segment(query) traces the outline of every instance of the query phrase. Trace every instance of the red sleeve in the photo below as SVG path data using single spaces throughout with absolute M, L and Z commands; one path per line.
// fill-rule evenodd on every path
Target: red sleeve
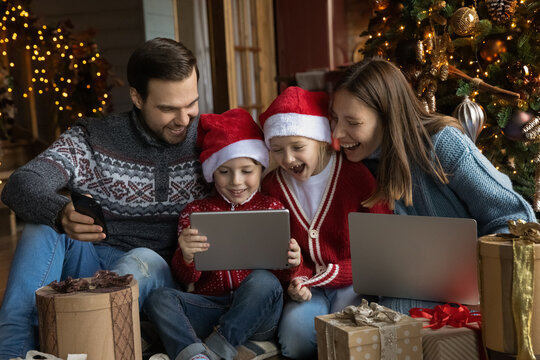
M 352 284 L 352 279 L 351 258 L 345 259 L 336 263 L 328 263 L 325 271 L 310 278 L 305 279 L 303 285 L 311 287 L 315 287 L 319 286 L 323 287 L 334 288 L 349 286 Z
M 198 271 L 195 268 L 194 262 L 188 264 L 184 261 L 182 252 L 179 246 L 178 246 L 173 256 L 171 264 L 171 270 L 176 280 L 185 285 L 198 281 L 202 273 Z M 178 227 L 178 236 L 184 228 L 190 227 L 190 214 L 197 211 L 197 207 L 192 203 L 186 206 L 179 216 Z

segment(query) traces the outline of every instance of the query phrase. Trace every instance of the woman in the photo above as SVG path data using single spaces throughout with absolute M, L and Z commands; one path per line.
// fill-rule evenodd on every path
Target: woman
M 463 132 L 460 124 L 456 119 L 439 114 L 429 114 L 416 97 L 408 82 L 399 69 L 389 62 L 381 59 L 369 59 L 351 66 L 336 85 L 331 108 L 331 124 L 334 137 L 339 140 L 341 148 L 348 160 L 355 162 L 364 161 L 372 171 L 376 179 L 377 189 L 364 204 L 369 207 L 381 201 L 385 203 L 398 215 L 415 215 L 466 218 L 474 218 L 477 222 L 479 236 L 493 233 L 508 232 L 507 220 L 537 221 L 530 205 L 512 189 L 512 185 L 508 177 L 498 171 Z M 379 301 L 384 305 L 405 313 L 412 307 L 430 305 L 416 300 L 386 298 Z

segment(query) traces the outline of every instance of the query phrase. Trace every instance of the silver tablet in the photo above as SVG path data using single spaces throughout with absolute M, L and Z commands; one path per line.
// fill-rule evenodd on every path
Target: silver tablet
M 194 213 L 190 214 L 191 227 L 198 229 L 199 234 L 206 235 L 210 246 L 207 251 L 195 254 L 195 266 L 198 271 L 221 270 L 257 269 L 284 269 L 288 267 L 288 250 L 290 237 L 289 210 L 263 210 L 257 211 L 205 212 Z

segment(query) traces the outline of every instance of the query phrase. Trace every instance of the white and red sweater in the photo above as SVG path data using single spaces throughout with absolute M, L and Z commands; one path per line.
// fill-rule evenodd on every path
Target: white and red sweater
M 264 179 L 262 185 L 262 191 L 280 200 L 289 210 L 291 214 L 291 236 L 296 239 L 301 248 L 303 261 L 294 277 L 302 277 L 304 286 L 315 286 L 335 288 L 348 286 L 352 284 L 351 262 L 348 225 L 348 213 L 355 212 L 392 213 L 387 206 L 377 205 L 370 209 L 362 206 L 362 202 L 368 198 L 374 191 L 376 185 L 373 176 L 363 163 L 354 163 L 345 159 L 341 154 L 337 154 L 336 159 L 333 163 L 329 180 L 316 214 L 310 223 L 297 198 L 291 190 L 291 185 L 283 175 L 284 170 L 278 168 L 267 175 Z
M 188 264 L 184 261 L 181 249 L 178 247 L 174 253 L 171 265 L 173 275 L 182 284 L 187 285 L 194 283 L 194 293 L 208 295 L 223 295 L 238 288 L 241 283 L 251 272 L 251 270 L 209 271 L 205 271 L 201 272 L 196 270 L 194 262 Z M 234 205 L 228 202 L 220 194 L 200 200 L 194 201 L 187 205 L 180 215 L 178 226 L 178 235 L 182 230 L 190 225 L 190 214 L 196 212 L 240 211 L 259 210 L 275 210 L 284 209 L 283 203 L 276 199 L 256 192 L 250 199 L 242 204 Z M 280 280 L 285 283 L 289 281 L 298 268 L 294 269 L 278 271 L 272 271 Z

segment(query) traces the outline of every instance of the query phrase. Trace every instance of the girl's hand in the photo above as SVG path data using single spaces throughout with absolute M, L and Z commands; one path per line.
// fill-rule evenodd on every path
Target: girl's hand
M 207 251 L 210 245 L 207 241 L 207 237 L 203 235 L 198 235 L 198 230 L 187 227 L 189 228 L 184 228 L 178 238 L 178 243 L 180 248 L 181 248 L 184 260 L 188 264 L 193 262 L 195 253 Z
M 301 284 L 301 279 L 297 278 L 291 281 L 287 290 L 289 297 L 293 300 L 299 302 L 303 302 L 308 301 L 312 298 L 312 294 L 309 288 Z
M 294 238 L 291 238 L 289 244 L 288 258 L 288 262 L 292 268 L 299 266 L 301 262 L 301 253 L 300 248 L 297 242 Z

